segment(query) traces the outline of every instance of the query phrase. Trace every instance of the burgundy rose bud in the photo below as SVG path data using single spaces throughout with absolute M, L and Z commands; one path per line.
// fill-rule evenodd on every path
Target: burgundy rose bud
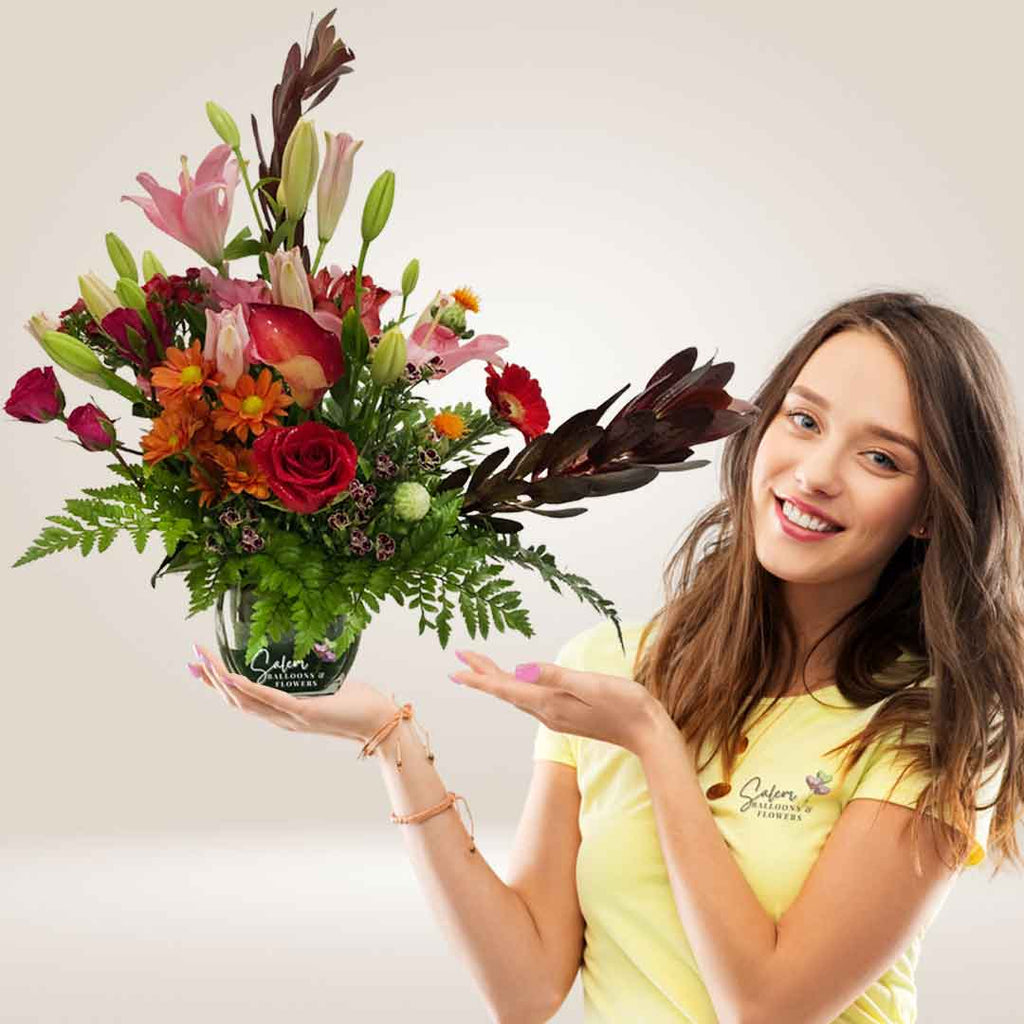
M 5 411 L 14 418 L 25 422 L 44 423 L 59 417 L 64 412 L 65 398 L 51 366 L 41 368 L 34 368 L 22 375 L 15 384 L 4 407 Z
M 113 422 L 105 413 L 91 402 L 77 408 L 70 413 L 66 421 L 69 430 L 77 436 L 83 448 L 89 451 L 111 450 L 116 443 L 116 435 Z

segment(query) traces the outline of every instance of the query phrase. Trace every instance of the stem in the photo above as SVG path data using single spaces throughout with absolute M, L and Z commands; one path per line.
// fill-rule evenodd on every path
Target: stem
M 360 409 L 360 416 L 361 424 L 369 424 L 373 417 L 373 443 L 369 447 L 376 449 L 380 423 L 375 417 L 378 410 L 378 403 L 382 398 L 384 390 L 384 385 L 379 385 L 375 383 L 371 383 L 368 397 Z
M 378 422 L 375 430 L 372 448 L 376 450 L 382 437 L 387 437 L 395 412 L 393 405 Z M 387 395 L 382 395 L 381 410 L 386 403 Z
M 110 450 L 119 463 L 127 470 L 134 483 L 142 493 L 145 493 L 145 488 L 143 483 L 135 474 L 132 467 L 125 461 L 118 451 L 117 447 L 112 447 Z
M 193 465 L 197 467 L 210 484 L 214 487 L 218 487 L 218 482 L 189 449 L 185 449 L 183 452 Z
M 360 365 L 353 369 L 352 387 L 351 385 L 346 396 L 346 401 L 344 419 L 346 428 L 351 424 L 352 418 L 352 408 L 355 392 L 358 386 L 363 367 Z
M 365 259 L 369 246 L 369 242 L 364 240 L 362 244 L 357 268 L 355 278 L 354 308 L 356 309 L 357 317 L 361 319 L 361 299 L 362 287 L 361 283 L 363 274 L 362 273 Z
M 364 240 L 362 244 L 354 282 L 355 287 L 353 308 L 355 309 L 357 318 L 357 333 L 361 320 L 362 273 L 369 242 Z M 350 422 L 354 392 L 363 367 L 363 363 L 356 369 L 352 387 L 349 391 L 346 404 L 346 423 Z
M 321 240 L 319 245 L 314 263 L 310 274 L 315 276 L 316 273 L 327 242 L 325 240 Z
M 158 357 L 161 362 L 166 359 L 166 351 L 152 318 L 147 310 L 139 310 L 140 317 L 143 321 L 147 329 L 157 348 Z
M 255 201 L 253 190 L 247 172 L 247 162 L 242 157 L 240 147 L 234 147 L 234 151 L 238 160 L 245 186 L 248 193 L 257 225 L 261 235 L 261 240 L 265 242 L 269 240 L 269 235 L 267 230 L 263 223 L 258 207 Z
M 297 227 L 297 221 L 291 220 L 287 220 L 288 228 L 286 243 L 286 249 L 289 250 L 294 247 L 294 238 Z

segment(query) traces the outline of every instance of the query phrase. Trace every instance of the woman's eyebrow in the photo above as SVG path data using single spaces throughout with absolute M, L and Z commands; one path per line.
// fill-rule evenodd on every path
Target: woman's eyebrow
M 923 461 L 923 455 L 918 445 L 909 437 L 877 424 L 864 424 L 864 430 L 871 435 L 882 438 L 907 448 L 915 454 L 917 458 Z M 806 386 L 793 384 L 789 390 L 815 403 L 827 412 L 831 407 L 827 399 Z

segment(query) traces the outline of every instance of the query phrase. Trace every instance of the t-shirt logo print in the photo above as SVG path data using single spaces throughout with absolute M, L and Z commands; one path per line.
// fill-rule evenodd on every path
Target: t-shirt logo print
M 805 798 L 801 805 L 801 809 L 806 807 L 814 795 L 826 795 L 831 791 L 827 783 L 832 781 L 833 776 L 825 771 L 819 769 L 815 775 L 806 775 L 805 780 L 811 791 Z

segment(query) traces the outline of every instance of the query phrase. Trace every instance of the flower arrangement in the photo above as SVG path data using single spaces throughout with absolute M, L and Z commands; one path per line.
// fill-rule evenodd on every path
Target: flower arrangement
M 252 116 L 259 177 L 252 182 L 235 119 L 212 101 L 206 110 L 219 140 L 192 175 L 184 156 L 176 190 L 141 172 L 136 179 L 147 195 L 126 195 L 158 229 L 196 253 L 207 266 L 170 274 L 148 249 L 139 268 L 129 247 L 111 232 L 105 242 L 117 278 L 113 287 L 94 272 L 79 277 L 79 299 L 56 318 L 39 312 L 25 325 L 55 366 L 109 396 L 65 412 L 65 396 L 52 366 L 31 369 L 16 382 L 4 409 L 20 422 L 62 421 L 83 450 L 108 454 L 116 481 L 67 500 L 15 566 L 64 550 L 104 551 L 123 530 L 143 553 L 150 533 L 158 532 L 166 552 L 151 581 L 180 572 L 190 592 L 189 617 L 216 604 L 232 588 L 247 588 L 253 599 L 245 659 L 292 630 L 295 658 L 336 659 L 348 649 L 388 597 L 419 611 L 419 633 L 430 627 L 446 646 L 456 604 L 471 636 L 508 628 L 534 635 L 505 566 L 532 569 L 559 594 L 561 583 L 621 628 L 613 606 L 582 577 L 559 568 L 546 548 L 522 545 L 516 512 L 570 518 L 587 510 L 568 503 L 643 487 L 662 471 L 698 468 L 692 448 L 743 428 L 758 409 L 725 393 L 732 363 L 695 365 L 696 348 L 678 351 L 657 368 L 644 389 L 603 427 L 597 421 L 626 388 L 549 430 L 549 411 L 540 384 L 525 367 L 500 358 L 508 340 L 469 327 L 481 304 L 469 286 L 436 292 L 417 314 L 405 310 L 420 278 L 418 260 L 408 262 L 397 289 L 382 287 L 363 271 L 369 247 L 389 223 L 396 177 L 387 169 L 370 185 L 362 211 L 360 253 L 350 268 L 319 265 L 346 205 L 362 140 L 325 131 L 323 160 L 310 113 L 352 69 L 353 53 L 335 34 L 330 12 L 318 23 L 305 56 L 294 43 L 273 96 L 273 145 L 268 159 Z M 484 374 L 466 382 L 482 389 L 486 411 L 465 402 L 434 409 L 420 392 L 433 381 L 482 362 Z M 241 182 L 256 226 L 227 238 L 235 194 Z M 125 445 L 127 430 L 107 402 L 123 398 L 142 425 L 138 448 Z M 524 444 L 505 466 L 509 446 L 476 458 L 487 438 L 518 430 Z M 312 261 L 305 240 L 306 215 L 315 189 L 318 246 Z M 230 265 L 245 258 L 258 261 L 257 276 L 238 275 Z M 383 312 L 401 294 L 397 315 Z

